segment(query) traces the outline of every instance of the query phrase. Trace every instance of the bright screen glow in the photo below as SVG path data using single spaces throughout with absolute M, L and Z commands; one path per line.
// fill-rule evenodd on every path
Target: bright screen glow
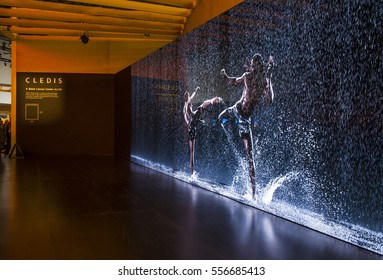
M 132 142 L 132 160 L 149 167 L 346 241 L 383 255 L 383 111 L 383 64 L 382 60 L 383 42 L 383 1 L 329 1 L 246 1 L 196 29 L 132 66 L 132 101 L 133 119 Z

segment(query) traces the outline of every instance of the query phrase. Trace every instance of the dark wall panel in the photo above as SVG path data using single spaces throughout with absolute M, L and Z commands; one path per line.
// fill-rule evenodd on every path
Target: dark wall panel
M 98 155 L 112 155 L 114 143 L 114 75 L 104 74 L 60 74 L 38 73 L 17 73 L 17 142 L 26 155 L 31 154 Z
M 115 124 L 114 153 L 116 158 L 125 159 L 130 159 L 131 127 L 131 68 L 129 67 L 115 74 Z

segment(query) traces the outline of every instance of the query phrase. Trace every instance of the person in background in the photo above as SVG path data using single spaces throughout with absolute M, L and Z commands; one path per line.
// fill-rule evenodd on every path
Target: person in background
M 4 126 L 3 120 L 0 117 L 0 151 L 3 151 L 5 148 L 5 142 L 6 142 Z
M 7 119 L 4 121 L 4 125 L 5 141 L 5 156 L 8 156 L 11 148 L 11 121 Z

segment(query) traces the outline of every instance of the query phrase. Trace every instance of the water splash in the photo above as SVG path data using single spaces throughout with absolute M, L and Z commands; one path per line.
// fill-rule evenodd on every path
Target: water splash
M 190 179 L 193 181 L 197 181 L 199 177 L 199 174 L 195 171 L 191 174 Z
M 262 202 L 268 206 L 271 202 L 273 198 L 273 196 L 275 192 L 278 188 L 282 187 L 285 182 L 297 178 L 299 174 L 299 172 L 290 172 L 285 175 L 277 177 L 268 183 L 264 191 L 263 192 L 262 198 Z
M 238 164 L 234 175 L 231 183 L 231 187 L 234 192 L 240 194 L 247 196 L 252 194 L 250 192 L 251 186 L 248 186 L 249 180 L 247 171 L 248 167 L 247 166 L 247 162 L 244 157 L 240 153 L 236 144 L 233 136 L 233 132 L 231 131 L 222 124 L 222 127 L 226 135 L 229 146 L 234 154 L 236 160 Z

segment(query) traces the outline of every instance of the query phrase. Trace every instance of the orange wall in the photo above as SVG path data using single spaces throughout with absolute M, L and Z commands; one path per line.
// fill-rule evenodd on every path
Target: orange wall
M 144 45 L 138 49 L 142 52 L 132 54 L 132 50 L 143 44 L 139 41 L 102 41 L 95 38 L 90 38 L 90 42 L 86 45 L 82 44 L 80 40 L 66 39 L 53 40 L 43 39 L 36 40 L 26 39 L 21 36 L 17 41 L 17 46 L 16 51 L 17 57 L 16 64 L 17 72 L 37 72 L 60 73 L 91 73 L 114 74 L 130 65 L 130 63 L 135 62 L 144 57 L 151 48 L 157 49 L 163 46 L 165 42 L 155 42 L 151 43 L 150 48 Z

